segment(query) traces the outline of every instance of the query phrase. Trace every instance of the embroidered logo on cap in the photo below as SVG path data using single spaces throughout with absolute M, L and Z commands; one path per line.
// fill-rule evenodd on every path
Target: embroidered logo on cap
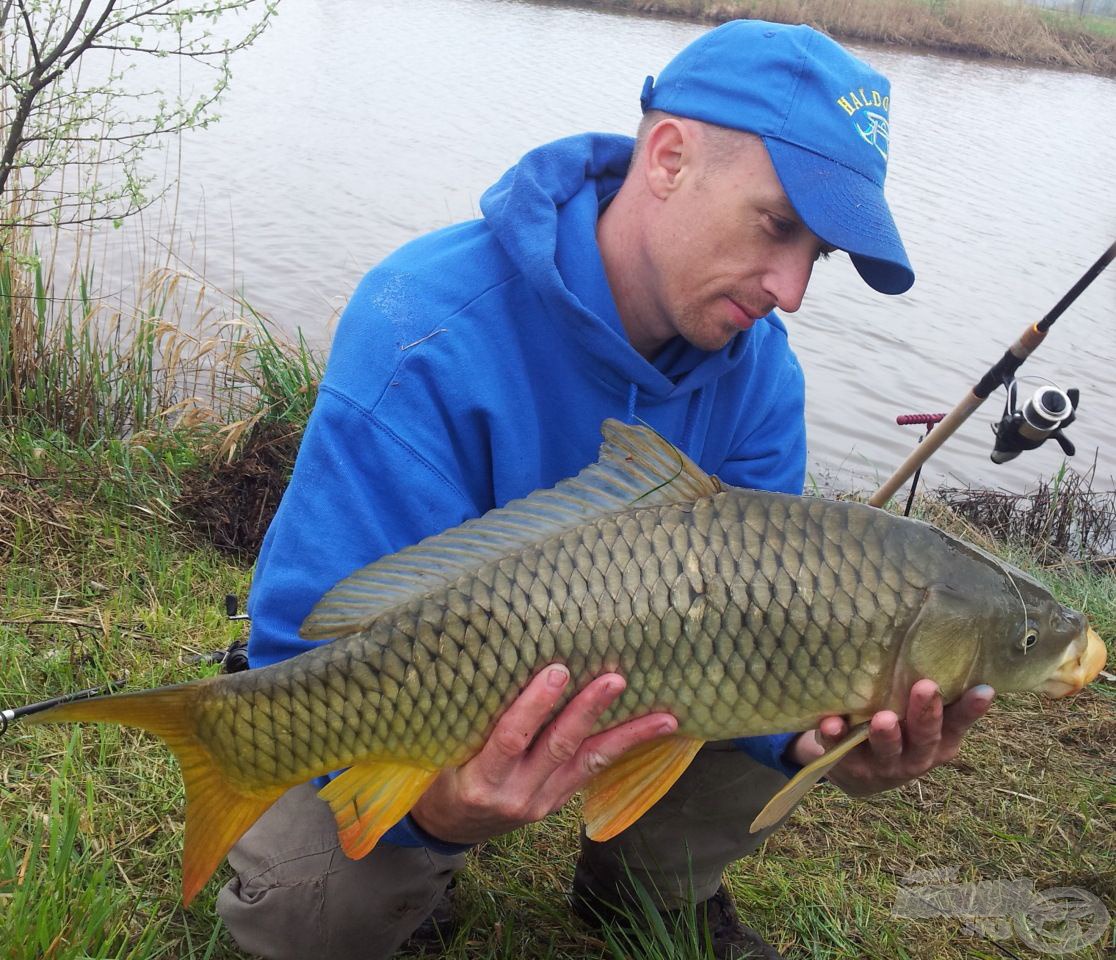
M 888 157 L 889 133 L 889 123 L 887 115 L 889 108 L 889 96 L 880 94 L 877 90 L 867 91 L 861 87 L 856 90 L 852 90 L 835 101 L 853 120 L 858 133 L 865 142 L 875 147 L 886 162 Z
M 889 140 L 888 131 L 888 121 L 886 117 L 874 112 L 866 112 L 865 116 L 868 121 L 868 128 L 864 127 L 858 122 L 856 126 L 862 138 L 877 149 L 886 161 L 888 157 L 887 149 Z

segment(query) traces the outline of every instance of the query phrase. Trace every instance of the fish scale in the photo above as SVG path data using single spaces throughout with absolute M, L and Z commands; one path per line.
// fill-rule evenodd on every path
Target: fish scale
M 860 505 L 730 488 L 709 476 L 653 431 L 608 421 L 600 459 L 581 474 L 371 564 L 330 589 L 301 627 L 304 639 L 333 641 L 277 665 L 157 690 L 75 701 L 38 714 L 33 722 L 91 719 L 133 724 L 161 736 L 179 758 L 187 795 L 183 890 L 187 904 L 243 832 L 287 789 L 320 774 L 347 768 L 319 793 L 333 810 L 343 851 L 361 857 L 414 805 L 440 769 L 464 763 L 484 744 L 501 714 L 546 664 L 565 663 L 572 677 L 558 710 L 596 675 L 619 670 L 628 684 L 596 727 L 665 709 L 678 719 L 677 734 L 646 744 L 600 772 L 586 787 L 583 809 L 589 837 L 604 840 L 626 828 L 668 790 L 705 741 L 810 729 L 825 715 L 846 714 L 855 723 L 881 707 L 902 711 L 911 683 L 925 675 L 937 681 L 948 703 L 974 683 L 987 682 L 1002 690 L 1040 689 L 1058 697 L 1080 689 L 1098 673 L 1106 657 L 1100 638 L 1026 574 L 931 526 Z M 758 830 L 786 814 L 803 792 L 866 735 L 861 723 L 842 743 L 800 772 L 751 825 Z

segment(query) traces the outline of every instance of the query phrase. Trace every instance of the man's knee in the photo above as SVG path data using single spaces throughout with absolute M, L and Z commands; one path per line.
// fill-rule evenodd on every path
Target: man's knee
M 361 860 L 350 860 L 338 847 L 334 820 L 325 806 L 308 786 L 289 791 L 230 852 L 229 861 L 238 875 L 219 892 L 217 909 L 237 943 L 245 950 L 272 960 L 326 955 L 333 960 L 388 958 L 434 908 L 464 857 L 444 857 L 421 848 L 407 848 L 382 844 Z
M 599 896 L 615 898 L 634 878 L 648 887 L 654 899 L 670 909 L 681 905 L 692 894 L 701 901 L 718 889 L 725 866 L 755 851 L 776 827 L 752 835 L 749 824 L 787 780 L 782 774 L 761 764 L 724 742 L 707 745 L 666 795 L 625 832 L 602 844 L 583 839 L 578 868 L 578 882 Z

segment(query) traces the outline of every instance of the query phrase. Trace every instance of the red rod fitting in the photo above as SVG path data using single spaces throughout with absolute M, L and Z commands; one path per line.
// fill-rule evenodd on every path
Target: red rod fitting
M 896 423 L 900 425 L 923 424 L 932 425 L 941 421 L 947 415 L 944 413 L 916 413 L 900 415 L 896 417 Z

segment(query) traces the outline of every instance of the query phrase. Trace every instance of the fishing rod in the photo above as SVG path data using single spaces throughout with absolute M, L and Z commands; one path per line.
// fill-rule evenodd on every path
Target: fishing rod
M 127 674 L 122 678 L 112 680 L 103 686 L 91 688 L 14 708 L 0 710 L 0 737 L 4 734 L 12 722 L 22 717 L 43 711 L 58 705 L 115 692 L 125 686 L 127 679 Z
M 121 678 L 111 680 L 105 685 L 58 696 L 13 708 L 0 709 L 0 737 L 4 736 L 11 724 L 23 717 L 44 711 L 54 706 L 117 692 L 126 686 L 128 676 L 126 672 Z M 228 648 L 198 655 L 191 659 L 190 663 L 220 663 L 224 673 L 233 673 L 248 669 L 247 644 L 242 638 L 232 642 Z M 249 621 L 249 615 L 238 613 L 238 599 L 234 594 L 225 595 L 224 604 L 227 620 L 231 622 Z
M 995 426 L 996 440 L 992 458 L 998 464 L 1014 458 L 1023 450 L 1033 449 L 1052 437 L 1069 457 L 1073 455 L 1074 447 L 1061 431 L 1073 421 L 1079 401 L 1079 390 L 1064 390 L 1052 384 L 1040 387 L 1029 400 L 1020 403 L 1017 370 L 1044 340 L 1049 329 L 1058 318 L 1116 257 L 1115 241 L 1061 299 L 1039 322 L 1028 327 L 997 362 L 923 440 L 894 473 L 869 499 L 869 505 L 882 508 L 896 492 L 980 406 L 997 387 L 1003 385 L 1008 393 L 1004 414 L 999 424 Z

